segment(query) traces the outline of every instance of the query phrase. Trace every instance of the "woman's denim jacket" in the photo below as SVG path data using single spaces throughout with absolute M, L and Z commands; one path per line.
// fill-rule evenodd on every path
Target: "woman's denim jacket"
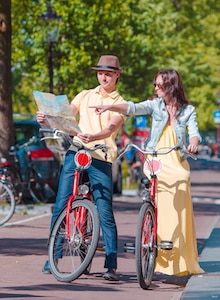
M 147 139 L 144 143 L 144 147 L 149 151 L 155 150 L 159 139 L 164 128 L 167 123 L 169 116 L 166 108 L 165 103 L 163 98 L 156 98 L 152 100 L 147 100 L 136 104 L 130 101 L 128 102 L 129 106 L 126 115 L 130 116 L 133 115 L 151 115 L 152 119 L 152 126 L 149 135 Z M 192 105 L 188 105 L 180 108 L 177 112 L 177 116 L 176 120 L 174 124 L 174 128 L 176 135 L 179 144 L 186 145 L 186 133 L 188 128 L 189 141 L 193 137 L 197 136 L 201 142 L 201 137 L 198 130 L 198 124 L 196 118 L 196 114 L 195 109 Z M 182 158 L 185 156 L 181 153 Z

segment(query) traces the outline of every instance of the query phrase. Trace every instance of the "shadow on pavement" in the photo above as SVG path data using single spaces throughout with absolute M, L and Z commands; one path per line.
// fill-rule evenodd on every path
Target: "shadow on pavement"
M 27 238 L 22 238 L 24 239 L 18 238 L 2 238 L 4 239 L 0 239 L 1 251 L 1 255 L 13 256 L 14 255 L 47 255 L 47 239 Z
M 203 203 L 199 202 L 201 203 L 193 203 L 193 209 L 195 213 L 196 211 L 197 215 L 199 211 L 200 212 L 204 214 L 205 211 L 207 215 L 219 215 L 220 211 L 220 205 L 212 203 Z

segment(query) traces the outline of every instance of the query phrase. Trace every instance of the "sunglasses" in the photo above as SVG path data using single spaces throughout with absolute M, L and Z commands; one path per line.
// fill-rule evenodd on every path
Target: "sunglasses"
M 154 87 L 156 88 L 157 86 L 159 89 L 163 89 L 163 86 L 160 84 L 154 83 Z

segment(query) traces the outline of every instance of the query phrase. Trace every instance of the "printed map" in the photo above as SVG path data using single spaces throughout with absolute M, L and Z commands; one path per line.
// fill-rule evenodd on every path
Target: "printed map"
M 33 93 L 36 102 L 38 107 L 38 110 L 45 114 L 47 119 L 48 126 L 51 128 L 56 128 L 64 131 L 72 136 L 81 131 L 77 123 L 75 118 L 72 113 L 70 105 L 68 99 L 66 95 L 57 95 L 57 96 L 51 93 L 47 93 L 34 90 Z

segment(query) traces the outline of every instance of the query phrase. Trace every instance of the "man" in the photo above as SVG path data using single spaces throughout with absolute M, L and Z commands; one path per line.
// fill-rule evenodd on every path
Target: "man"
M 97 66 L 92 68 L 97 71 L 97 77 L 100 85 L 93 89 L 88 90 L 84 90 L 77 95 L 71 103 L 71 108 L 75 116 L 79 113 L 79 126 L 81 130 L 74 139 L 78 139 L 88 147 L 92 147 L 98 143 L 106 145 L 108 150 L 106 162 L 105 154 L 102 151 L 92 152 L 93 160 L 92 164 L 87 171 L 89 176 L 91 186 L 93 191 L 93 195 L 99 214 L 102 231 L 105 247 L 105 262 L 104 266 L 108 270 L 103 276 L 104 279 L 113 281 L 117 280 L 116 272 L 117 266 L 117 230 L 112 207 L 113 188 L 112 177 L 112 163 L 116 157 L 117 153 L 117 147 L 115 141 L 117 131 L 123 123 L 125 118 L 122 114 L 111 112 L 107 112 L 101 115 L 97 115 L 89 106 L 116 104 L 121 104 L 125 102 L 116 89 L 116 85 L 120 77 L 122 70 L 119 66 L 119 58 L 113 55 L 104 55 L 100 57 Z M 71 189 L 73 180 L 73 172 L 75 168 L 74 159 L 75 153 L 71 146 L 66 155 L 60 179 L 56 202 L 51 222 L 51 230 L 56 219 L 60 212 L 66 205 L 68 198 L 71 193 Z M 40 124 L 44 123 L 46 119 L 42 112 L 37 112 L 37 119 Z M 50 268 L 47 260 L 43 269 L 43 273 L 50 273 Z

